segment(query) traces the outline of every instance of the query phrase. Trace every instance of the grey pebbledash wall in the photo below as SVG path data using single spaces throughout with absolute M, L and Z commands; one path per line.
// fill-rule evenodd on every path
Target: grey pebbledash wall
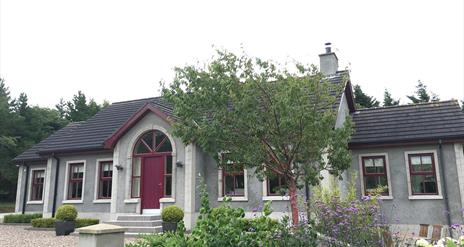
M 445 205 L 444 199 L 409 199 L 405 153 L 411 151 L 422 151 L 435 150 L 437 154 L 437 159 L 440 163 L 440 153 L 437 145 L 430 145 L 403 147 L 395 147 L 357 150 L 352 150 L 352 168 L 349 173 L 357 173 L 357 186 L 360 197 L 361 195 L 361 172 L 359 166 L 359 156 L 364 154 L 375 153 L 387 153 L 390 172 L 391 187 L 393 199 L 389 200 L 382 200 L 382 209 L 388 223 L 393 224 L 436 224 L 447 225 Z M 451 223 L 463 224 L 461 197 L 459 186 L 454 148 L 453 144 L 447 144 L 443 146 L 443 158 L 444 162 L 440 165 L 440 175 L 443 171 L 442 167 L 445 166 L 446 183 L 450 207 Z M 443 195 L 443 187 L 441 190 Z

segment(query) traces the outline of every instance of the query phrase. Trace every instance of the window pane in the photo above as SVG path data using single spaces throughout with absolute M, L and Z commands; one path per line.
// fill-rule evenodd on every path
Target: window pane
M 171 144 L 168 138 L 166 138 L 165 142 L 158 147 L 157 152 L 171 152 L 172 150 Z
M 141 158 L 134 158 L 133 161 L 133 169 L 132 173 L 133 172 L 132 176 L 140 176 L 141 174 L 141 169 L 140 171 L 141 165 Z
M 150 151 L 146 146 L 146 145 L 141 142 L 141 141 L 140 139 L 136 145 L 135 152 L 137 154 L 150 153 Z
M 432 160 L 430 155 L 425 155 L 420 158 L 422 158 L 422 162 L 423 166 L 425 164 L 430 164 L 430 165 L 432 164 Z
M 148 146 L 152 149 L 154 149 L 155 145 L 154 147 L 153 138 L 153 132 L 148 132 L 150 133 L 146 133 L 142 138 Z
M 166 172 L 164 173 L 168 174 L 172 174 L 172 168 L 173 164 L 172 163 L 172 156 L 166 156 Z
M 232 176 L 224 176 L 224 191 L 225 195 L 233 195 L 235 194 L 234 185 L 234 177 Z
M 277 194 L 279 190 L 279 178 L 277 177 L 273 177 L 275 178 L 271 178 L 268 180 L 269 188 L 269 192 L 272 194 Z
M 438 190 L 436 181 L 435 176 L 431 175 L 412 175 L 411 178 L 411 183 L 412 193 L 415 194 L 437 194 Z
M 172 194 L 172 177 L 170 176 L 166 176 L 165 181 L 165 195 L 167 196 L 171 196 Z
M 383 158 L 376 158 L 374 161 L 375 166 L 378 167 L 383 167 L 384 165 Z
M 133 178 L 132 185 L 132 197 L 140 197 L 140 178 Z
M 373 167 L 374 165 L 374 163 L 372 159 L 364 159 L 364 163 L 365 167 Z
M 367 176 L 366 178 L 365 176 L 365 181 L 366 191 L 368 194 L 371 193 L 375 192 L 375 190 L 381 188 L 379 187 L 384 187 L 384 189 L 382 192 L 383 195 L 388 195 L 388 184 L 387 177 L 385 176 Z
M 412 157 L 411 158 L 411 168 L 413 172 L 420 171 L 422 170 L 421 165 L 421 157 L 419 156 L 414 156 Z

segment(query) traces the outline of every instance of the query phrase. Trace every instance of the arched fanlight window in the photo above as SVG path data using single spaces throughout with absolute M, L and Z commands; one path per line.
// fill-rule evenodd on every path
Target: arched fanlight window
M 135 154 L 146 154 L 161 153 L 172 152 L 172 147 L 169 138 L 162 132 L 157 130 L 153 130 L 146 133 L 139 139 L 135 146 L 134 153 Z

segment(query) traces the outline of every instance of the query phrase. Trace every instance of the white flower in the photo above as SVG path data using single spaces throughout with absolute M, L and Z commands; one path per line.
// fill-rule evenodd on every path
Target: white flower
M 430 243 L 424 239 L 420 239 L 418 240 L 417 240 L 415 244 L 416 244 L 417 247 L 426 247 L 430 246 Z

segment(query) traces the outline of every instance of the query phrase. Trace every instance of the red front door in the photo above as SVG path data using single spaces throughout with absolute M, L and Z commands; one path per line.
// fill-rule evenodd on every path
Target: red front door
M 153 156 L 151 157 L 144 157 L 142 161 L 142 194 L 141 192 L 142 200 L 142 209 L 159 209 L 160 207 L 159 199 L 163 197 L 164 191 L 164 169 L 165 165 L 164 162 L 165 160 L 164 156 Z

